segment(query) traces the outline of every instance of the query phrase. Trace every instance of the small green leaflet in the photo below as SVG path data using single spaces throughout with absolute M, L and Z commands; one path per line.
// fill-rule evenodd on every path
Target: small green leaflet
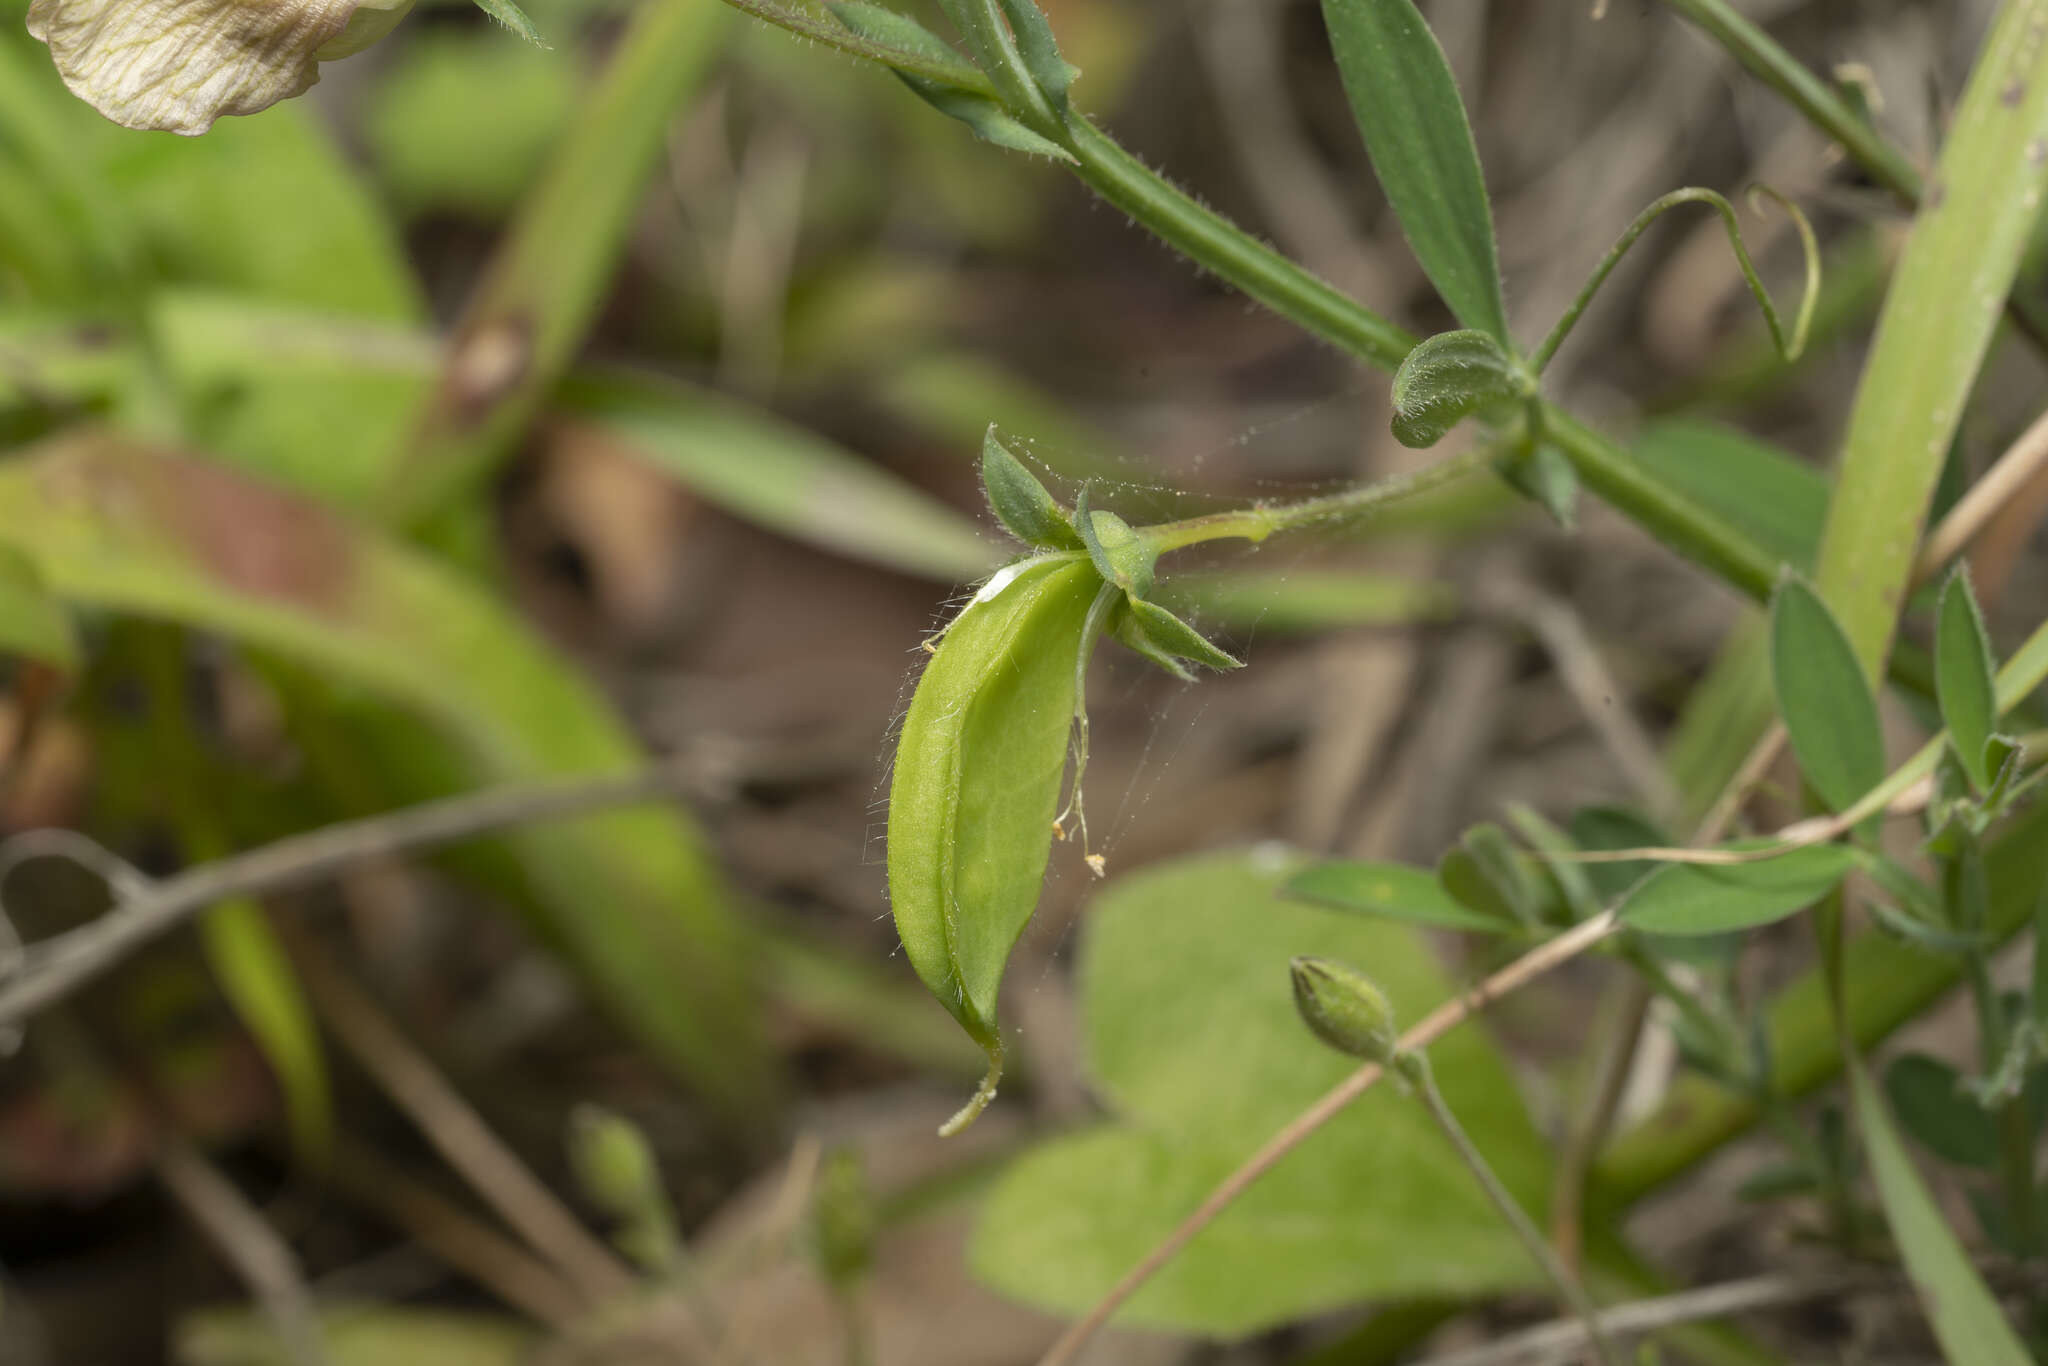
M 1867 679 L 1845 633 L 1819 595 L 1801 577 L 1788 573 L 1780 582 L 1771 602 L 1770 620 L 1773 679 L 1781 716 L 1805 777 L 1825 805 L 1834 812 L 1844 812 L 1885 777 L 1885 756 L 1875 702 Z
M 1959 762 L 1978 793 L 1989 791 L 1994 777 L 1986 750 L 1996 729 L 1998 716 L 1993 679 L 1994 665 L 1987 634 L 1965 569 L 1959 566 L 1944 585 L 1939 602 L 1935 648 L 1936 682 L 1941 714 Z
M 1287 897 L 1347 911 L 1445 928 L 1497 934 L 1514 922 L 1471 909 L 1447 893 L 1429 871 L 1394 862 L 1341 860 L 1315 865 L 1293 876 L 1283 890 Z
M 1392 384 L 1393 433 L 1403 445 L 1418 449 L 1433 446 L 1456 424 L 1487 405 L 1517 396 L 1528 388 L 1515 362 L 1492 336 L 1472 329 L 1440 333 L 1421 341 L 1403 358 Z
M 1668 864 L 1642 881 L 1630 894 L 1619 912 L 1623 921 L 1637 930 L 1653 933 L 1683 936 L 1715 935 L 1746 929 L 1783 919 L 1818 900 L 1840 882 L 1855 862 L 1851 851 L 1838 845 L 1812 845 L 1759 862 L 1726 865 Z

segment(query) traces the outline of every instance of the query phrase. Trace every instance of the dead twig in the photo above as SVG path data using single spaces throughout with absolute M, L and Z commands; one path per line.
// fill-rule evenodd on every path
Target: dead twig
M 2048 468 L 2048 412 L 2037 418 L 1978 481 L 1969 489 L 1927 537 L 1915 565 L 1912 581 L 1916 586 L 1934 577 Z
M 284 935 L 300 977 L 315 1005 L 345 1049 L 407 1115 L 454 1170 L 540 1256 L 557 1267 L 590 1303 L 600 1304 L 623 1297 L 636 1285 L 632 1272 L 561 1204 L 369 997 L 301 933 L 286 929 Z
M 279 1341 L 295 1366 L 324 1366 L 329 1361 L 315 1307 L 291 1248 L 241 1192 L 194 1148 L 174 1136 L 166 1140 L 155 1159 L 155 1173 L 166 1190 L 218 1250 L 275 1326 Z
M 684 767 L 668 762 L 630 773 L 506 787 L 422 804 L 289 837 L 236 856 L 204 864 L 129 892 L 116 883 L 117 904 L 104 915 L 58 938 L 30 946 L 20 953 L 12 979 L 0 986 L 0 1026 L 11 1024 L 61 999 L 210 905 L 239 896 L 260 895 L 305 885 L 364 861 L 455 842 L 502 828 L 560 818 L 663 796 L 688 785 Z M 51 832 L 30 831 L 16 839 L 46 840 Z

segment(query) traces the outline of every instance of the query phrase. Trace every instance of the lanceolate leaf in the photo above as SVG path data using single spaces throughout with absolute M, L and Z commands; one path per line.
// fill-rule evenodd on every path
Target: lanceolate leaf
M 1876 706 L 1863 671 L 1844 632 L 1822 600 L 1804 580 L 1790 574 L 1782 580 L 1771 602 L 1771 652 L 1774 683 L 1781 715 L 1807 781 L 1831 811 L 1843 812 L 1885 777 L 1885 758 Z
M 1433 445 L 1460 421 L 1487 405 L 1516 395 L 1520 386 L 1516 367 L 1499 342 L 1482 331 L 1461 330 L 1428 337 L 1409 352 L 1394 376 L 1392 391 L 1394 436 L 1406 446 L 1422 449 Z
M 1987 745 L 1996 729 L 1998 716 L 1993 683 L 1993 662 L 1987 634 L 1965 570 L 1959 567 L 1950 577 L 1940 596 L 1935 654 L 1937 693 L 1942 716 L 1958 759 L 1979 794 L 1989 790 L 1993 778 L 1987 758 Z
M 1469 123 L 1444 53 L 1411 0 L 1323 0 L 1324 17 L 1347 95 L 1382 187 L 1420 263 L 1459 322 L 1510 346 L 1489 203 Z
M 1721 934 L 1770 923 L 1811 905 L 1840 882 L 1854 864 L 1851 851 L 1839 845 L 1815 845 L 1754 863 L 1726 865 L 1671 864 L 1659 869 L 1630 892 L 1620 911 L 1623 920 L 1636 929 L 1653 933 L 1687 936 Z
M 1851 1059 L 1848 1078 L 1874 1181 L 1896 1244 L 1947 1361 L 1975 1366 L 2032 1366 L 2032 1358 L 2016 1338 L 2001 1307 L 1984 1284 L 1915 1169 L 1879 1094 L 1859 1061 Z
M 210 464 L 103 435 L 85 433 L 0 465 L 0 539 L 27 557 L 58 597 L 220 631 L 418 716 L 460 749 L 477 783 L 619 771 L 643 762 L 638 749 L 608 707 L 545 646 L 462 580 L 336 515 Z M 774 1085 L 756 1034 L 746 966 L 699 835 L 672 813 L 648 807 L 533 828 L 509 841 L 537 894 L 542 933 L 578 965 L 600 1000 L 739 1124 L 756 1123 Z
M 1008 954 L 1036 907 L 1053 837 L 1068 749 L 1084 624 L 1101 582 L 1088 561 L 1061 555 L 1022 562 L 997 572 L 952 623 L 917 686 L 898 741 L 890 793 L 887 864 L 892 909 L 907 955 L 920 977 L 991 1058 L 991 1077 L 978 1100 L 984 1104 L 1001 1069 L 996 999 Z
M 1497 934 L 1512 926 L 1508 921 L 1470 909 L 1445 891 L 1430 871 L 1398 863 L 1371 861 L 1335 861 L 1312 866 L 1295 875 L 1283 889 L 1288 897 L 1348 911 L 1446 928 Z

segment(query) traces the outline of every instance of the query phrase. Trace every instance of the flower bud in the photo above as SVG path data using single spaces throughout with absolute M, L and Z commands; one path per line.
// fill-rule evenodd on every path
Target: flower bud
M 634 1217 L 650 1205 L 665 1201 L 658 1165 L 645 1135 L 630 1120 L 604 1107 L 587 1104 L 578 1106 L 571 1116 L 569 1157 L 579 1185 L 593 1203 L 613 1218 Z
M 1392 1063 L 1398 1052 L 1398 1037 L 1391 1005 L 1376 984 L 1356 969 L 1331 959 L 1305 956 L 1293 958 L 1290 967 L 1297 1010 L 1312 1032 L 1326 1044 L 1349 1055 L 1385 1065 Z
M 356 53 L 387 33 L 413 5 L 408 0 L 33 0 L 26 19 L 30 34 L 47 45 L 66 86 L 108 118 L 127 127 L 195 135 L 205 132 L 219 116 L 254 113 L 308 90 L 319 78 L 318 63 Z

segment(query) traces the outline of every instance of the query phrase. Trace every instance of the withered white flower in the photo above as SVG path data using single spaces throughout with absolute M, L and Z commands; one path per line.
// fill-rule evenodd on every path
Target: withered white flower
M 47 44 L 67 86 L 108 118 L 129 128 L 164 130 L 189 136 L 205 132 L 219 116 L 254 113 L 305 91 L 319 79 L 318 63 L 356 53 L 388 32 L 410 8 L 414 0 L 33 0 L 26 20 L 31 35 Z

